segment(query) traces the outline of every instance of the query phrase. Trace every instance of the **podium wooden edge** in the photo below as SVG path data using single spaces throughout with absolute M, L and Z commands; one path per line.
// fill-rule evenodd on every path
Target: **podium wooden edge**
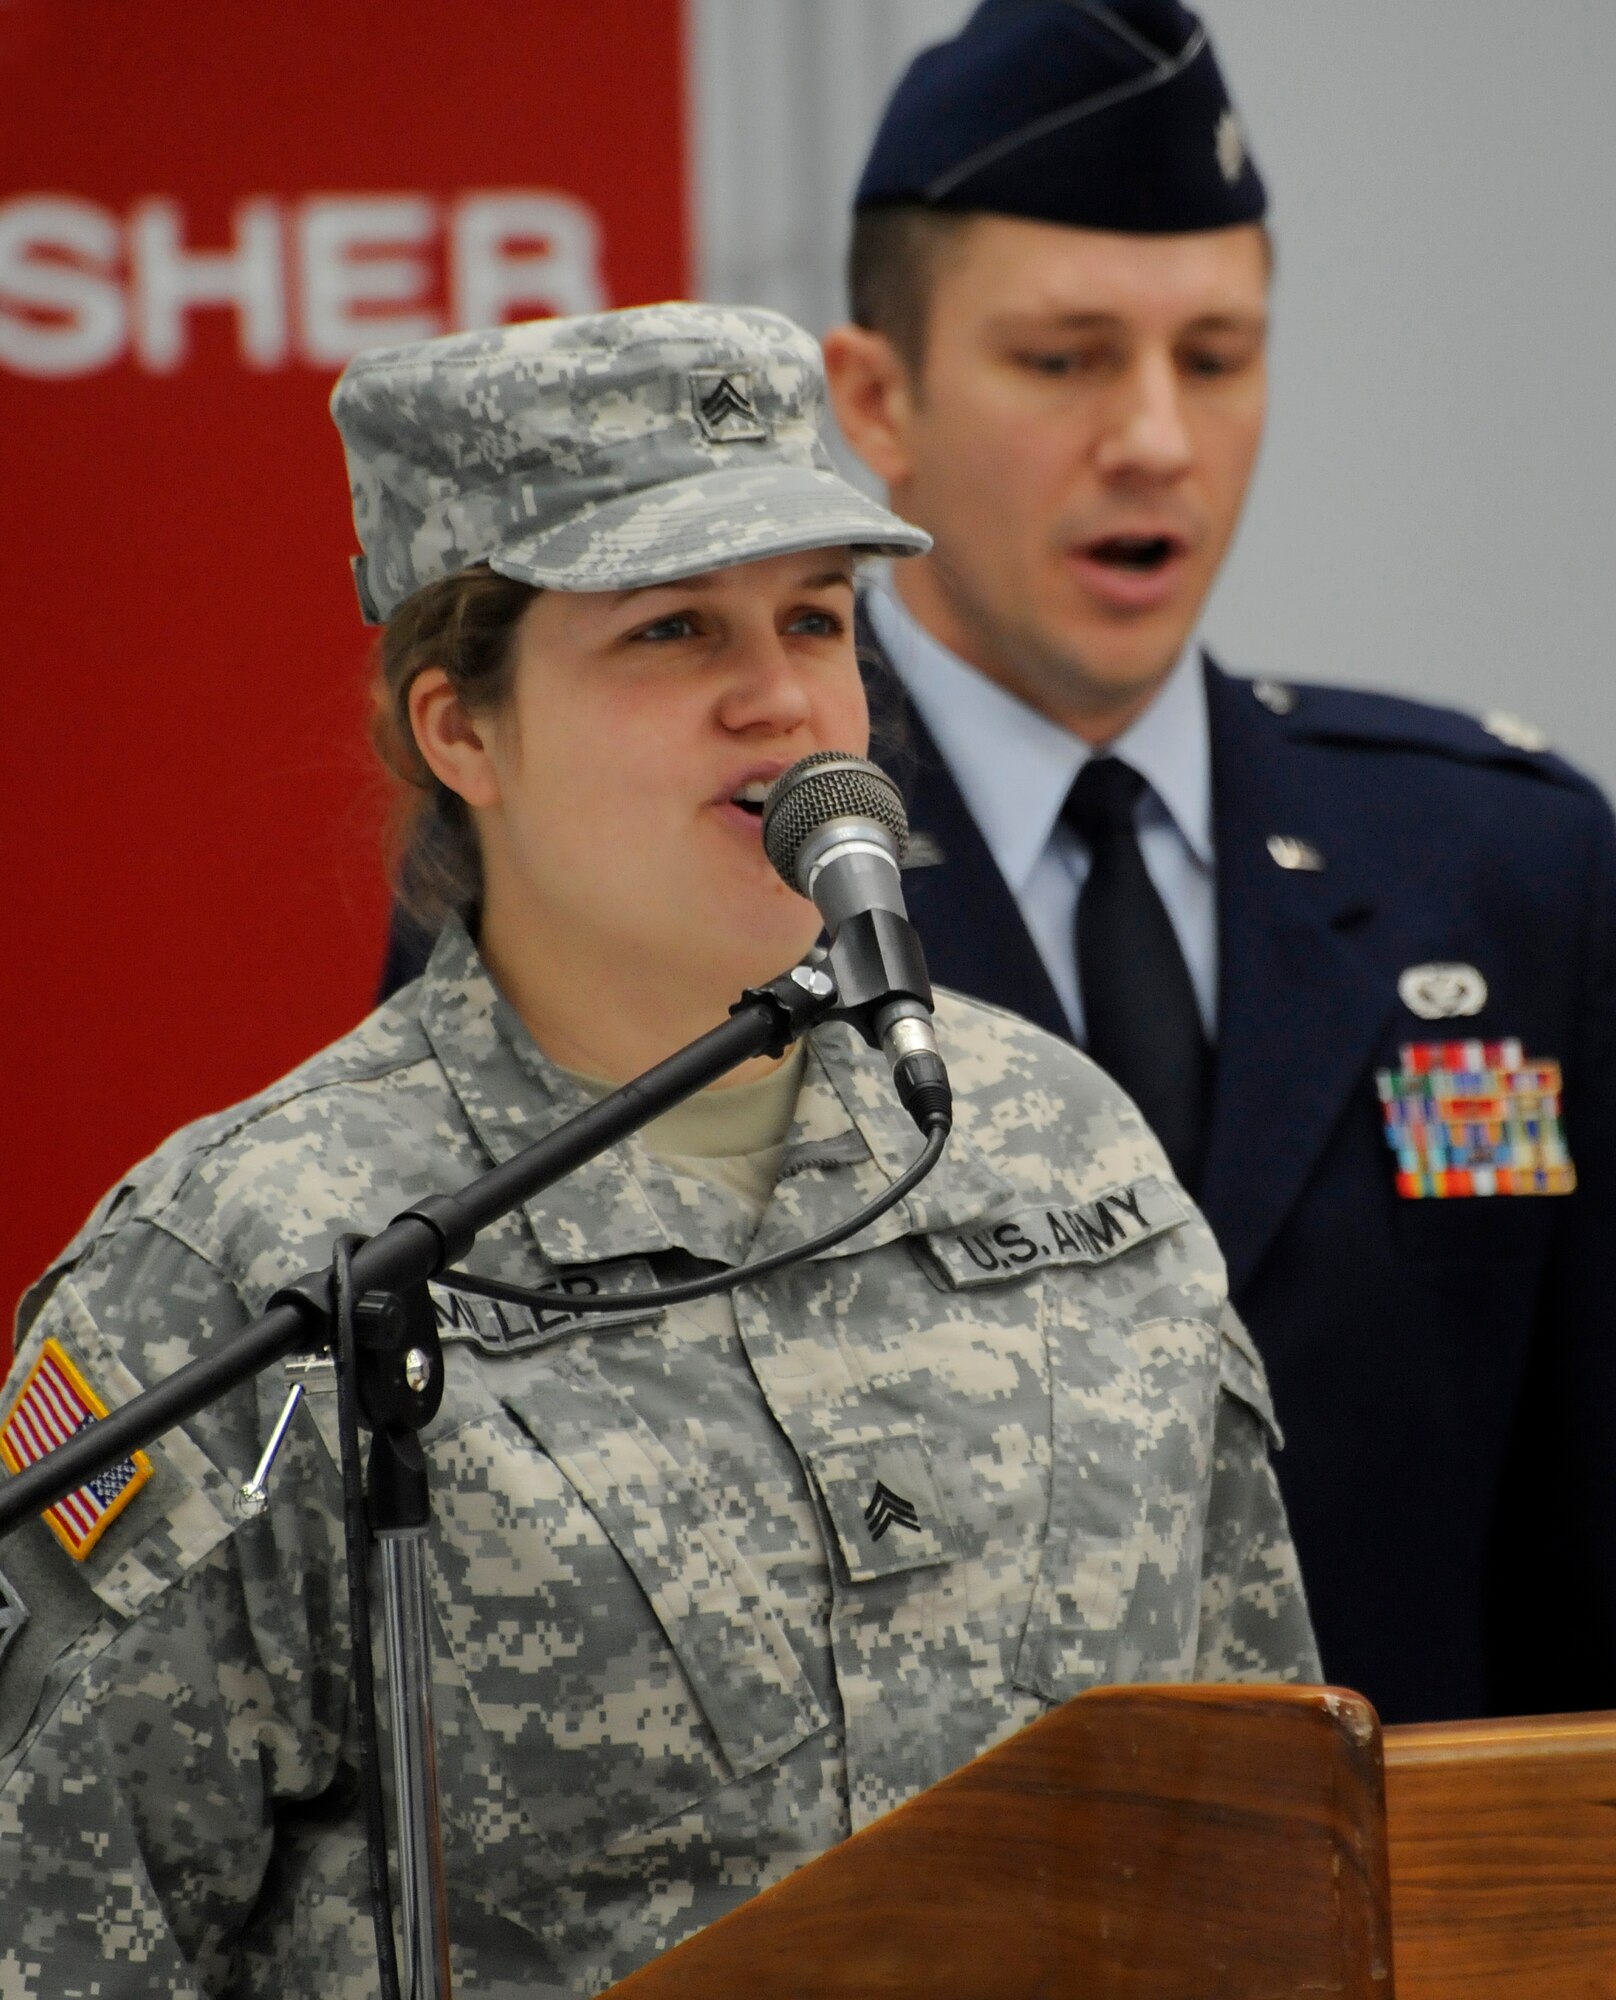
M 1438 1723 L 1389 1725 L 1382 1730 L 1386 1766 L 1402 1768 L 1461 1761 L 1510 1749 L 1528 1749 L 1549 1757 L 1608 1753 L 1616 1732 L 1616 1710 Z
M 802 1936 L 805 1919 L 856 1918 L 865 1881 L 878 1884 L 906 1843 L 922 1855 L 957 1807 L 967 1828 L 986 1820 L 1014 1765 L 1023 1800 L 1083 1800 L 1100 1814 L 1133 1808 L 1159 1826 L 1172 1822 L 1170 1848 L 1199 1833 L 1214 1857 L 1218 1843 L 1284 1824 L 1282 1803 L 1253 1792 L 1236 1797 L 1225 1773 L 1204 1783 L 1217 1755 L 1185 1756 L 1178 1802 L 1145 1781 L 1132 1799 L 1114 1771 L 1088 1792 L 1061 1776 L 1062 1758 L 1082 1769 L 1084 1751 L 1094 1744 L 1126 1769 L 1120 1741 L 1132 1730 L 1134 1758 L 1146 1737 L 1174 1734 L 1209 1753 L 1220 1726 L 1225 1737 L 1271 1717 L 1301 1766 L 1328 1773 L 1327 1784 L 1309 1777 L 1314 1856 L 1329 1848 L 1327 1918 L 1345 1975 L 1328 1986 L 1344 2000 L 1392 2000 L 1390 1903 L 1379 1721 L 1369 1701 L 1349 1689 L 1320 1685 L 1188 1683 L 1168 1685 L 1108 1685 L 1088 1691 L 1021 1730 L 625 1977 L 602 2000 L 657 2000 L 743 1992 L 767 2000 L 768 1937 Z M 834 1992 L 941 1994 L 983 1990 L 955 1982 L 928 1941 L 933 1963 L 909 1983 L 899 1974 L 855 1986 L 834 1981 Z M 1091 1907 L 1110 1868 L 1117 1883 L 1132 1871 L 1100 1851 L 1084 1886 Z M 1142 1995 L 1195 1994 L 1198 1984 L 1165 1985 L 1147 1972 L 1125 1989 Z M 1258 1972 L 1251 1983 L 1218 1983 L 1217 1992 L 1242 1995 L 1283 1991 Z M 1027 1912 L 1005 1907 L 1006 1950 L 1011 1952 Z M 1006 1993 L 1054 1990 L 1018 1982 L 1007 1966 Z M 793 1974 L 778 1989 L 792 1994 L 814 1990 Z M 863 1922 L 881 1905 L 879 1892 L 863 1897 Z M 1222 1895 L 1235 1901 L 1248 1885 L 1230 1878 Z M 1093 1992 L 1122 1992 L 1114 1977 Z M 1204 1724 L 1207 1736 L 1193 1740 L 1187 1732 Z M 1162 1913 L 1170 1933 L 1175 1913 Z
M 1400 1993 L 1409 2000 L 1616 2000 L 1616 1710 L 1585 1713 L 1394 1726 L 1384 1732 L 1392 1918 Z

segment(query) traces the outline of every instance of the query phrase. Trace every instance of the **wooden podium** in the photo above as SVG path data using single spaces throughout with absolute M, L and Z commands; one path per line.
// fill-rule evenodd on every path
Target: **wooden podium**
M 1384 1733 L 1393 1931 L 1400 2000 L 1616 2000 L 1616 1714 L 1589 1714 L 1390 1728 Z
M 1294 1994 L 1385 2000 L 1392 1994 L 1380 1728 L 1362 1697 L 1326 1688 L 1104 1687 L 1067 1704 L 610 1989 L 612 2000 L 681 2000 L 734 1995 L 766 2000 L 990 2000 L 1215 2000 L 1272 2000 Z
M 1616 1714 L 1425 1726 L 1385 1731 L 1362 1696 L 1327 1688 L 1185 1686 L 1096 1689 L 1009 1740 L 612 1988 L 607 2000 L 854 2000 L 1281 2000 L 1392 2000 L 1394 1944 L 1399 2000 L 1616 2000 Z

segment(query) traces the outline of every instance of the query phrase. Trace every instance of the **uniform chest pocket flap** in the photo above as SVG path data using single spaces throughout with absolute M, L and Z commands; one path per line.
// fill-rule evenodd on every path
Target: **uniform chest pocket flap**
M 923 1437 L 914 1429 L 810 1452 L 808 1457 L 850 1581 L 857 1583 L 951 1562 L 958 1553 L 955 1533 L 937 1484 Z
M 1166 1501 L 1168 1519 L 1176 1520 L 1195 1503 L 1199 1487 L 1165 1473 L 1179 1425 L 1169 1420 L 1176 1405 L 1169 1396 L 1153 1394 L 1140 1374 L 1139 1355 L 1155 1327 L 1170 1350 L 1180 1330 L 1189 1349 L 1207 1347 L 1205 1328 L 1197 1322 L 1162 1319 L 1133 1328 L 1133 1339 L 1098 1312 L 1088 1319 L 1053 1314 L 1049 1326 L 1052 1390 L 1051 1500 L 1043 1556 L 1013 1675 L 1015 1685 L 1057 1703 L 1111 1677 L 1140 1569 L 1150 1505 Z
M 785 1755 L 829 1724 L 754 1571 L 723 1527 L 716 1507 L 621 1395 L 583 1357 L 570 1357 L 502 1397 L 503 1408 L 440 1441 L 434 1579 L 439 1616 L 476 1713 L 497 1744 L 526 1814 L 558 1859 L 583 1856 L 661 1821 Z

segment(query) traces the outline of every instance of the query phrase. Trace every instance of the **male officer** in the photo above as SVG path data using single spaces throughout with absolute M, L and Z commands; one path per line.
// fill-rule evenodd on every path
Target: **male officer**
M 1144 1107 L 1222 1239 L 1236 1300 L 1266 1357 L 1289 1446 L 1279 1465 L 1328 1675 L 1366 1690 L 1389 1720 L 1616 1705 L 1616 1315 L 1599 1227 L 1616 1183 L 1616 839 L 1603 798 L 1518 721 L 1472 718 L 1381 695 L 1230 677 L 1200 651 L 1194 628 L 1242 505 L 1262 429 L 1269 252 L 1264 191 L 1202 26 L 1173 0 L 987 0 L 953 41 L 921 54 L 893 95 L 859 188 L 850 271 L 854 320 L 825 343 L 843 431 L 936 547 L 866 594 L 866 641 L 897 675 L 913 757 L 912 816 L 942 854 L 909 888 L 933 976 L 1082 1041 Z

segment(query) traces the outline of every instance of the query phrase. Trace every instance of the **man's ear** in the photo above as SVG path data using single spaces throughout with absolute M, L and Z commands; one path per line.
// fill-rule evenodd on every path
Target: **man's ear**
M 886 335 L 849 323 L 833 328 L 824 336 L 823 347 L 828 387 L 840 427 L 849 444 L 891 492 L 904 486 L 912 471 L 911 425 L 915 399 L 909 370 Z
M 474 808 L 497 805 L 501 795 L 497 773 L 484 734 L 463 704 L 442 668 L 428 667 L 418 673 L 409 686 L 408 705 L 410 724 L 420 753 L 436 777 Z

